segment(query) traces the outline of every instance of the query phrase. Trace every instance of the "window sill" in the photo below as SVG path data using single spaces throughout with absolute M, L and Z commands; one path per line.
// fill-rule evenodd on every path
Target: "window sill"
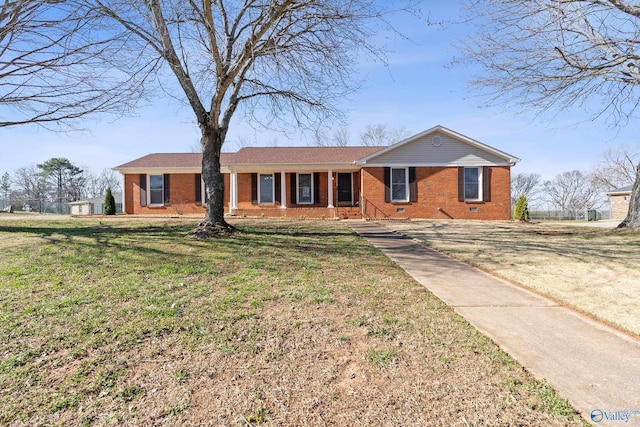
M 465 200 L 465 203 L 468 204 L 485 204 L 486 202 L 482 200 Z
M 394 205 L 409 205 L 413 203 L 409 201 L 390 201 L 389 203 L 393 204 Z

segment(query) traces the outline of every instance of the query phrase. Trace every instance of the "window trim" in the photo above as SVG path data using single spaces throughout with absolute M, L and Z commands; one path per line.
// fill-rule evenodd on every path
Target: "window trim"
M 152 207 L 160 207 L 165 206 L 164 195 L 165 189 L 165 185 L 164 174 L 147 174 L 147 206 Z M 161 203 L 151 203 L 151 195 L 154 190 L 153 190 L 151 186 L 151 180 L 152 176 L 160 176 L 162 180 L 162 186 L 160 190 L 161 194 Z
M 404 203 L 409 202 L 410 198 L 409 177 L 409 167 L 390 167 L 389 178 L 390 200 L 393 203 Z M 394 183 L 393 180 L 393 170 L 404 170 L 404 177 L 405 197 L 402 199 L 394 199 L 393 194 Z
M 265 173 L 257 173 L 257 188 L 258 204 L 267 205 L 275 205 L 275 178 L 274 173 L 269 174 Z M 271 201 L 261 201 L 262 196 L 261 191 L 261 176 L 270 176 L 272 180 Z
M 301 205 L 314 205 L 314 173 L 296 173 L 296 204 Z M 300 201 L 300 175 L 310 175 L 310 201 Z
M 483 167 L 477 166 L 479 167 L 464 167 L 463 177 L 464 181 L 463 189 L 464 191 L 464 200 L 471 202 L 478 202 L 483 201 Z M 478 188 L 478 198 L 466 198 L 466 186 L 467 184 L 466 173 L 465 173 L 467 169 L 474 169 L 478 170 L 478 178 L 477 182 Z

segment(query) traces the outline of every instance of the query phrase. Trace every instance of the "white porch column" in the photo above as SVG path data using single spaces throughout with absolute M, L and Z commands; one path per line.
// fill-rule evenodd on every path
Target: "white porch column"
M 126 194 L 127 190 L 126 183 L 126 176 L 125 174 L 121 172 L 122 176 L 122 213 L 125 214 L 129 212 L 126 212 Z M 132 188 L 133 190 L 133 185 Z M 133 192 L 132 195 L 133 197 Z
M 230 209 L 233 214 L 233 211 L 237 210 L 238 193 L 237 176 L 237 172 L 233 171 L 231 172 L 230 193 Z
M 280 171 L 281 177 L 281 196 L 280 194 L 281 201 L 281 209 L 285 209 L 287 208 L 286 195 L 286 175 L 285 171 Z M 292 192 L 295 189 L 291 189 Z
M 334 188 L 333 181 L 333 174 L 331 169 L 329 169 L 328 174 L 328 204 L 327 208 L 334 208 L 333 201 L 334 203 L 333 196 L 333 186 Z

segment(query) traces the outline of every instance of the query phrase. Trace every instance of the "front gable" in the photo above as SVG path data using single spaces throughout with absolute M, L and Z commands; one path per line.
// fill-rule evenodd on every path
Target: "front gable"
M 448 166 L 452 167 L 459 166 L 511 166 L 520 160 L 515 157 L 440 126 L 431 129 L 394 144 L 378 152 L 359 160 L 364 166 Z

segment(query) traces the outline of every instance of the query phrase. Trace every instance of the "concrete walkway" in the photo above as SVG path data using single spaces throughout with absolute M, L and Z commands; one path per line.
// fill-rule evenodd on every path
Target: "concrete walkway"
M 560 306 L 556 303 L 426 247 L 370 222 L 363 221 L 351 223 L 352 229 L 368 240 L 419 282 L 494 341 L 538 378 L 544 379 L 590 421 L 598 425 L 611 425 L 640 426 L 640 342 L 624 334 Z

